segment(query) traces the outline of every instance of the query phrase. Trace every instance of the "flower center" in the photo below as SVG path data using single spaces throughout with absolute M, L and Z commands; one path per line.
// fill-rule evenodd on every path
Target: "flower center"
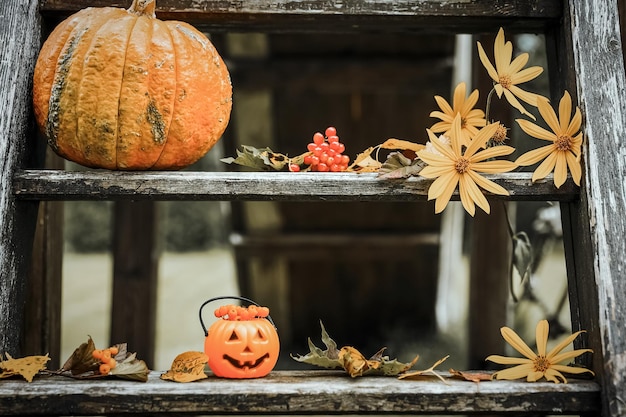
M 511 77 L 508 75 L 501 75 L 499 78 L 499 84 L 501 84 L 503 88 L 508 89 L 512 86 L 512 84 Z
M 462 129 L 466 127 L 467 125 L 467 119 L 465 117 L 461 117 L 461 127 Z
M 454 166 L 456 171 L 460 174 L 464 174 L 469 167 L 470 163 L 466 158 L 460 157 L 462 158 L 457 159 Z
M 533 361 L 534 368 L 536 372 L 542 372 L 542 373 L 548 370 L 550 366 L 550 363 L 545 356 L 537 356 Z
M 557 140 L 555 140 L 555 146 L 557 150 L 562 151 L 567 151 L 571 150 L 572 144 L 572 140 L 571 136 L 563 135 L 564 136 L 559 136 Z
M 491 139 L 491 140 L 497 144 L 500 144 L 505 143 L 504 142 L 507 137 L 507 132 L 508 130 L 503 124 L 499 123 L 498 127 L 495 132 Z

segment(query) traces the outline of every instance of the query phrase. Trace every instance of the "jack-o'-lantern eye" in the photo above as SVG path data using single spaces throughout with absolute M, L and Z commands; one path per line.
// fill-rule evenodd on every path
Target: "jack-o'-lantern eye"
M 255 339 L 257 340 L 264 341 L 266 340 L 266 336 L 264 334 L 261 329 L 257 329 L 257 331 Z
M 234 331 L 230 334 L 229 341 L 239 341 L 239 338 L 236 332 Z

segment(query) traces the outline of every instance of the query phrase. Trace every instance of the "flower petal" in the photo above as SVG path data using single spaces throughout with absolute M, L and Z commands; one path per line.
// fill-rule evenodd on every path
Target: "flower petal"
M 511 75 L 511 82 L 515 85 L 527 82 L 539 76 L 543 72 L 543 68 L 539 66 L 533 66 L 522 70 Z
M 556 158 L 556 162 L 554 172 L 554 182 L 556 187 L 559 188 L 566 181 L 567 177 L 567 165 L 566 156 L 565 152 L 561 151 L 555 152 Z
M 589 369 L 581 367 L 568 366 L 564 365 L 552 365 L 551 368 L 561 372 L 573 374 L 577 374 L 588 373 L 595 375 L 594 372 Z
M 513 330 L 508 327 L 503 327 L 500 329 L 503 337 L 510 345 L 520 353 L 529 359 L 533 360 L 537 356 L 528 346 Z
M 557 370 L 551 367 L 551 368 L 547 369 L 544 376 L 549 381 L 551 381 L 555 383 L 561 383 L 559 382 L 567 383 L 567 379 Z
M 478 111 L 482 113 L 482 110 L 475 109 L 473 110 L 474 107 L 478 101 L 479 95 L 479 90 L 476 89 L 472 91 L 463 104 L 462 108 L 459 110 L 462 114 L 466 116 L 466 118 L 471 116 L 472 112 Z
M 438 118 L 445 122 L 450 123 L 453 121 L 453 116 L 450 114 L 445 113 L 440 111 L 432 111 L 429 116 Z
M 460 185 L 461 190 L 464 188 L 468 195 L 471 200 L 488 214 L 490 213 L 490 207 L 488 202 L 486 198 L 482 192 L 473 180 L 471 174 L 470 176 L 468 171 L 466 174 L 461 176 Z
M 535 117 L 525 109 L 525 108 L 517 99 L 513 94 L 512 92 L 507 89 L 504 89 L 503 92 L 505 96 L 505 97 L 510 104 L 524 115 L 526 115 L 535 121 Z
M 526 91 L 522 89 L 515 85 L 512 85 L 509 89 L 514 95 L 523 101 L 531 105 L 536 107 L 540 95 Z
M 565 361 L 568 361 L 588 352 L 593 352 L 592 349 L 575 349 L 577 350 L 568 351 L 560 353 L 548 359 L 555 365 L 559 364 Z
M 523 364 L 514 367 L 499 371 L 495 372 L 493 375 L 493 377 L 499 380 L 514 380 L 526 377 L 532 372 L 534 368 L 532 364 Z
M 469 214 L 473 217 L 475 213 L 475 206 L 474 201 L 465 185 L 464 180 L 465 176 L 460 174 L 459 183 L 459 193 L 461 201 L 463 206 L 467 212 Z
M 469 159 L 481 148 L 484 148 L 487 142 L 495 133 L 499 126 L 499 123 L 491 123 L 486 126 L 480 129 L 473 139 L 470 144 L 465 151 L 464 156 Z
M 441 176 L 434 181 L 429 188 L 428 195 L 428 200 L 439 198 L 443 196 L 445 199 L 449 200 L 456 187 L 458 183 L 458 174 L 454 171 L 445 174 Z
M 552 348 L 548 354 L 547 353 L 547 358 L 552 361 L 555 356 L 560 353 L 563 349 L 571 344 L 576 338 L 580 334 L 585 332 L 584 330 L 580 330 L 570 335 L 566 338 L 562 340 L 559 344 Z M 559 361 L 555 361 L 558 363 Z
M 579 159 L 576 158 L 573 154 L 568 152 L 566 155 L 567 164 L 573 180 L 579 187 L 582 174 L 582 171 Z
M 565 91 L 563 96 L 560 101 L 559 106 L 559 116 L 560 126 L 561 132 L 567 132 L 570 124 L 571 113 L 572 105 L 571 97 L 568 91 Z
M 509 357 L 497 355 L 489 355 L 485 360 L 493 362 L 499 364 L 507 365 L 528 364 L 532 364 L 532 361 L 526 358 Z
M 481 176 L 475 172 L 470 170 L 468 173 L 477 185 L 485 190 L 494 194 L 503 195 L 509 195 L 509 192 L 504 188 L 498 184 Z
M 541 371 L 532 371 L 534 372 L 530 372 L 527 376 L 527 382 L 535 382 L 539 380 L 543 377 L 544 377 L 545 373 Z
M 574 115 L 569 125 L 564 133 L 567 135 L 572 136 L 572 137 L 580 130 L 582 122 L 582 117 L 580 109 L 576 107 Z
M 537 106 L 542 117 L 555 134 L 556 136 L 560 136 L 563 133 L 558 119 L 554 110 L 550 104 L 547 98 L 540 96 L 537 103 Z
M 536 327 L 536 333 L 537 355 L 546 357 L 546 350 L 549 332 L 549 325 L 547 320 L 540 320 Z
M 432 179 L 439 177 L 449 172 L 451 172 L 452 168 L 448 166 L 438 166 L 430 165 L 420 170 L 419 175 L 425 178 Z
M 542 160 L 554 151 L 554 145 L 547 145 L 530 151 L 529 151 L 520 156 L 515 162 L 518 165 L 523 166 L 527 166 L 532 165 Z
M 499 78 L 498 74 L 496 70 L 489 60 L 480 42 L 477 42 L 477 46 L 480 60 L 487 71 L 489 75 L 494 81 L 498 82 Z
M 472 156 L 471 161 L 482 161 L 496 157 L 501 156 L 509 155 L 515 151 L 515 148 L 505 145 L 496 145 L 498 146 L 493 146 L 481 151 L 477 153 Z
M 556 163 L 557 156 L 557 152 L 552 152 L 546 157 L 542 163 L 538 166 L 534 172 L 531 180 L 534 182 L 537 180 L 545 178 L 548 174 L 552 172 Z
M 518 72 L 525 66 L 529 59 L 529 54 L 527 53 L 521 53 L 511 62 L 509 66 L 509 70 L 513 73 L 517 73 Z
M 557 138 L 555 133 L 549 131 L 527 120 L 523 119 L 516 119 L 516 121 L 523 131 L 529 135 L 535 138 L 550 141 L 555 141 Z
M 453 103 L 452 108 L 454 113 L 461 112 L 466 96 L 466 85 L 463 81 L 457 84 L 453 93 Z
M 437 96 L 434 97 L 437 103 L 443 112 L 447 114 L 452 116 L 456 113 L 449 104 L 443 97 L 437 95 Z
M 493 174 L 497 174 L 511 171 L 517 167 L 516 163 L 506 160 L 495 160 L 491 161 L 481 162 L 472 163 L 472 170 L 477 171 L 483 173 Z

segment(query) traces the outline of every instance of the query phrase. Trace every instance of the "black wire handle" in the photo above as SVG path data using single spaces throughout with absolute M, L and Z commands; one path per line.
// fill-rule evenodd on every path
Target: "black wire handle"
M 259 304 L 252 300 L 245 297 L 239 296 L 221 296 L 215 297 L 210 299 L 206 301 L 200 306 L 199 311 L 199 319 L 206 338 L 208 335 L 208 331 L 204 323 L 202 316 L 202 309 L 208 304 L 212 302 L 221 300 L 226 299 L 234 299 L 247 302 L 247 303 L 255 305 L 258 307 L 262 307 Z M 276 327 L 270 315 L 265 318 L 276 328 Z

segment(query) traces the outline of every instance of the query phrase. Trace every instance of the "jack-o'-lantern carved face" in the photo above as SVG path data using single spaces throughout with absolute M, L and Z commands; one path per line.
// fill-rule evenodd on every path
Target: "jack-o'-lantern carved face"
M 277 332 L 272 323 L 264 318 L 253 317 L 246 319 L 220 319 L 211 326 L 205 341 L 205 353 L 209 358 L 208 365 L 216 376 L 231 378 L 254 378 L 266 376 L 274 367 L 278 359 L 279 349 L 279 341 Z

